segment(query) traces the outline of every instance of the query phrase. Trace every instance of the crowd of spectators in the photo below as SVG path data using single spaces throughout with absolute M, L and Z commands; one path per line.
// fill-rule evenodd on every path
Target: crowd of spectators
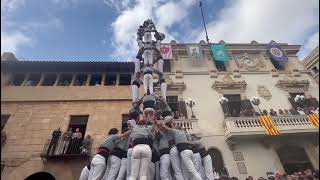
M 251 176 L 249 176 L 245 179 L 248 180 L 319 180 L 319 171 L 317 170 L 313 171 L 310 169 L 306 169 L 308 170 L 295 172 L 289 175 L 287 174 L 276 173 L 275 175 L 269 175 L 269 177 L 260 177 L 254 178 Z M 239 178 L 235 177 L 229 177 L 223 176 L 216 180 L 239 180 Z
M 311 113 L 318 114 L 319 114 L 319 107 L 315 107 L 305 108 L 297 107 L 297 110 L 291 109 L 278 109 L 278 111 L 276 111 L 273 109 L 267 110 L 263 110 L 262 113 L 263 115 L 278 116 L 284 116 L 299 115 L 303 115 Z M 260 114 L 261 113 L 257 112 L 253 109 L 252 110 L 248 109 L 245 109 L 240 111 L 239 116 L 242 117 L 259 116 Z

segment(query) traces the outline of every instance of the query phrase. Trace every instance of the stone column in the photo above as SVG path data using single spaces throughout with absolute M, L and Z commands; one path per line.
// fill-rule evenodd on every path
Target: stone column
M 57 86 L 61 76 L 60 72 L 59 74 L 58 72 L 56 80 L 53 86 Z
M 41 73 L 41 76 L 39 81 L 37 85 L 35 86 L 41 86 L 45 78 L 45 73 Z
M 275 68 L 271 62 L 270 58 L 268 56 L 265 51 L 261 51 L 259 55 L 259 59 L 260 57 L 263 61 L 263 62 L 266 66 L 265 70 L 266 68 L 266 70 L 270 70 L 272 75 L 272 77 L 278 77 L 279 75 L 279 73 Z
M 241 77 L 240 71 L 238 66 L 235 61 L 235 59 L 230 50 L 228 53 L 229 59 L 230 57 L 229 62 L 229 67 L 232 72 L 233 72 L 233 76 L 234 78 L 238 78 Z
M 102 83 L 101 81 L 101 86 L 104 86 L 105 85 L 106 73 L 102 73 L 102 79 L 101 77 L 102 81 L 101 79 Z
M 120 75 L 121 74 L 116 74 L 116 85 L 119 85 Z
M 87 76 L 87 78 L 85 86 L 89 86 L 90 84 L 90 82 L 92 75 L 90 72 Z
M 75 80 L 77 75 L 76 73 L 73 73 L 71 82 L 69 86 L 73 86 Z
M 319 158 L 316 151 L 316 147 L 310 143 L 306 143 L 305 147 L 304 148 L 305 151 L 310 161 L 314 168 L 315 169 L 319 169 Z
M 24 86 L 28 79 L 29 79 L 30 75 L 30 73 L 27 73 L 22 83 L 21 82 L 21 86 Z
M 211 51 L 205 51 L 204 57 L 207 63 L 209 74 L 211 79 L 212 78 L 217 78 L 218 74 L 217 75 L 218 70 L 217 70 L 215 65 L 214 63 L 214 59 L 213 59 Z

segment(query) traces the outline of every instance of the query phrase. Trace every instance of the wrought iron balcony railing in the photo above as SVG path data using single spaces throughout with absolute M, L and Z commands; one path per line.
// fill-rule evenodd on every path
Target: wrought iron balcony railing
M 74 139 L 70 141 L 64 141 L 61 137 L 57 140 L 53 139 L 47 139 L 43 150 L 41 154 L 41 158 L 49 159 L 60 158 L 81 157 L 89 157 L 91 150 L 92 140 L 88 143 L 84 143 L 84 139 Z
M 227 117 L 224 122 L 225 131 L 225 135 L 227 139 L 233 136 L 252 135 L 264 135 L 266 134 L 264 129 L 258 118 L 259 117 Z M 315 132 L 319 132 L 319 128 L 313 126 L 306 116 L 295 115 L 293 116 L 274 116 L 272 117 L 275 124 L 277 126 L 281 133 L 285 134 L 294 133 Z

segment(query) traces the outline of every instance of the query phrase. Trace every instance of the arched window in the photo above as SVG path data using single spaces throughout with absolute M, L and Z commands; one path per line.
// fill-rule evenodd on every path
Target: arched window
M 213 148 L 208 150 L 208 154 L 211 156 L 212 160 L 212 166 L 214 170 L 214 171 L 218 172 L 220 176 L 228 175 L 226 168 L 224 167 L 224 163 L 222 155 L 220 151 L 216 149 Z
M 55 177 L 49 173 L 45 172 L 39 172 L 35 173 L 31 175 L 24 179 L 27 180 L 41 180 L 39 179 L 48 180 L 55 180 Z

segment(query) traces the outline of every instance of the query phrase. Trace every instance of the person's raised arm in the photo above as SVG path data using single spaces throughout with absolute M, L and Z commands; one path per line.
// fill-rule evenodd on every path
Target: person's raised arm
M 129 134 L 133 131 L 130 129 L 128 131 L 124 132 L 124 133 L 119 135 L 119 138 L 125 137 L 129 135 L 131 135 Z

